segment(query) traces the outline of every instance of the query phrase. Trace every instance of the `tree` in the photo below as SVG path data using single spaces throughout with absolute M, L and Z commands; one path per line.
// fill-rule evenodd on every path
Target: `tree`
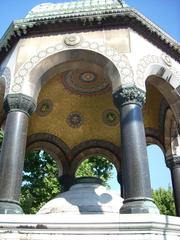
M 21 192 L 20 202 L 23 209 L 25 213 L 36 213 L 41 207 L 43 205 L 52 198 L 56 196 L 60 191 L 60 186 L 57 178 L 58 176 L 58 170 L 55 162 L 51 156 L 47 153 L 43 151 L 32 152 L 27 154 L 25 161 L 23 174 L 23 178 Z
M 1 128 L 0 130 L 0 147 L 2 145 L 2 141 L 3 141 L 4 134 Z
M 167 190 L 162 188 L 156 189 L 158 190 L 153 190 L 153 198 L 156 204 L 160 211 L 160 213 L 166 215 L 170 215 L 175 216 L 175 206 L 173 196 L 172 189 L 169 187 Z
M 26 158 L 25 163 L 23 174 L 23 180 L 21 192 L 20 202 L 23 209 L 25 213 L 36 213 L 39 209 L 42 206 L 48 201 L 55 196 L 60 192 L 60 185 L 57 178 L 58 176 L 58 171 L 56 163 L 51 156 L 47 153 L 43 151 L 37 151 L 28 154 Z M 91 156 L 82 163 L 79 167 L 76 173 L 76 177 L 85 176 L 95 176 L 101 178 L 105 182 L 107 187 L 107 182 L 112 175 L 112 171 L 113 165 L 105 158 L 101 156 Z M 159 209 L 161 214 L 170 215 L 175 216 L 175 206 L 172 191 L 170 187 L 167 190 L 162 188 L 153 191 L 153 198 L 156 204 Z M 3 136 L 3 132 L 4 131 L 0 130 L 0 145 L 2 144 Z
M 106 186 L 108 181 L 112 175 L 113 164 L 108 161 L 105 157 L 99 155 L 95 156 L 97 155 L 93 156 L 90 156 L 89 158 L 82 162 L 82 163 L 77 170 L 76 175 L 76 177 L 87 176 L 92 176 L 97 177 L 103 180 Z
M 58 180 L 58 171 L 56 163 L 51 156 L 47 153 L 43 151 L 35 151 L 37 152 L 32 152 L 27 155 L 24 166 L 23 177 L 20 202 L 23 209 L 25 213 L 35 213 L 48 201 L 55 196 L 61 191 L 60 184 Z M 76 177 L 87 176 L 95 176 L 101 178 L 106 184 L 111 175 L 111 173 L 113 166 L 105 157 L 99 156 L 93 156 L 83 161 L 83 162 L 78 169 L 76 173 Z

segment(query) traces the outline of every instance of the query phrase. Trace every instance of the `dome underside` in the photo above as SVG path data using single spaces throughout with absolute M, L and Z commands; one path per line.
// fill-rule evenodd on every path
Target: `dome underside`
M 47 18 L 51 16 L 57 17 L 58 16 L 62 16 L 60 17 L 67 16 L 74 16 L 92 14 L 96 14 L 109 12 L 116 11 L 124 6 L 123 2 L 120 0 L 80 0 L 76 1 L 70 1 L 62 3 L 55 3 L 57 4 L 51 3 L 44 3 L 36 6 L 27 14 L 26 19 L 29 18 L 37 19 L 38 18 Z

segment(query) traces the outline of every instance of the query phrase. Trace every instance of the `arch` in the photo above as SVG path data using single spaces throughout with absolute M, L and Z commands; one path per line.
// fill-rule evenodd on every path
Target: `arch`
M 33 56 L 25 63 L 23 65 L 16 74 L 14 82 L 11 89 L 13 93 L 21 92 L 37 99 L 39 90 L 41 89 L 41 82 L 44 74 L 49 70 L 55 66 L 68 61 L 79 60 L 83 60 L 99 64 L 103 68 L 104 72 L 108 75 L 112 83 L 113 90 L 117 89 L 120 85 L 125 84 L 133 84 L 134 82 L 133 70 L 126 55 L 124 54 L 119 54 L 116 50 L 107 47 L 96 42 L 81 41 L 75 46 L 69 46 L 63 43 L 56 44 L 40 51 L 34 56 Z
M 172 156 L 175 155 L 179 155 L 180 153 L 180 136 L 178 128 L 177 123 L 175 120 L 172 112 L 171 109 L 167 109 L 165 116 L 165 122 L 164 141 L 166 152 L 166 156 L 167 158 Z
M 161 136 L 160 132 L 157 131 L 157 129 L 147 128 L 145 130 L 146 140 L 147 146 L 150 145 L 154 144 L 155 145 L 159 146 L 163 152 L 164 154 L 165 150 L 163 144 L 163 140 Z
M 151 180 L 152 188 L 155 189 L 160 187 L 161 185 L 163 188 L 167 188 L 171 182 L 169 169 L 167 168 L 166 163 L 165 154 L 159 146 L 160 145 L 155 144 L 151 144 L 147 147 L 148 159 L 149 167 Z M 162 169 L 161 170 L 161 171 L 158 170 Z
M 3 88 L 4 94 L 5 95 L 7 95 L 9 91 L 10 87 L 11 79 L 11 72 L 9 68 L 7 67 L 1 68 L 0 66 L 0 88 L 1 92 Z
M 159 56 L 153 55 L 147 55 L 143 57 L 142 57 L 139 62 L 137 66 L 136 73 L 136 85 L 145 90 L 146 89 L 145 84 L 146 81 L 149 76 L 156 76 L 160 77 L 165 81 L 169 83 L 174 89 L 178 89 L 180 77 L 180 72 L 179 72 L 173 67 L 172 66 L 171 59 L 166 55 Z M 163 59 L 167 59 L 165 60 L 163 62 Z
M 69 173 L 69 167 L 70 151 L 66 144 L 57 137 L 51 134 L 47 133 L 40 133 L 38 134 L 34 134 L 28 137 L 27 142 L 27 152 L 34 150 L 40 150 L 42 149 L 51 154 L 57 164 L 59 172 L 59 177 L 63 175 L 65 175 Z
M 106 141 L 96 140 L 92 141 L 87 141 L 80 144 L 72 149 L 72 157 L 71 170 L 71 174 L 74 175 L 78 167 L 82 162 L 84 160 L 89 157 L 93 155 L 100 155 L 106 157 L 115 167 L 117 171 L 118 175 L 121 175 L 120 162 L 121 156 L 120 152 L 120 148 L 109 142 Z
M 136 85 L 142 89 L 146 89 L 145 85 L 147 81 L 151 82 L 160 92 L 163 96 L 172 110 L 174 115 L 176 119 L 176 121 L 180 121 L 180 110 L 179 112 L 180 106 L 180 72 L 179 72 L 173 67 L 172 66 L 171 59 L 166 55 L 162 55 L 161 57 L 154 55 L 147 55 L 142 58 L 139 62 L 137 66 L 136 77 Z
M 3 104 L 5 96 L 8 94 L 10 86 L 11 78 L 11 72 L 9 68 L 5 67 L 4 68 L 0 68 L 0 124 L 2 125 L 4 119 L 4 115 Z

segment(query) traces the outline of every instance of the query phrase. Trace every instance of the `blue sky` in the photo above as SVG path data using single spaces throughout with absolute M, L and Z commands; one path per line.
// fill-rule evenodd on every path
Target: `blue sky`
M 155 23 L 161 28 L 178 41 L 180 41 L 180 0 L 147 0 L 126 0 L 125 2 L 130 6 L 135 8 Z M 9 0 L 2 0 L 1 3 L 0 26 L 0 38 L 3 34 L 5 32 L 12 21 L 16 19 L 20 19 L 24 17 L 28 12 L 32 8 L 36 5 L 45 2 L 49 2 L 51 1 L 31 0 L 15 0 L 17 1 Z M 167 188 L 170 183 L 171 183 L 169 171 L 165 166 L 163 154 L 159 148 L 151 145 L 148 149 L 148 156 L 149 160 L 151 177 L 152 187 L 154 188 L 163 187 Z M 57 0 L 53 0 L 50 2 L 58 3 L 63 1 Z M 116 188 L 118 186 L 113 184 L 113 188 Z

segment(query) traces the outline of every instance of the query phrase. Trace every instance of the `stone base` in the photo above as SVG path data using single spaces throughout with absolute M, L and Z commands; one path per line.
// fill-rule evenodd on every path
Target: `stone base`
M 122 214 L 131 214 L 131 213 L 135 214 L 140 213 L 140 214 L 145 213 L 159 214 L 159 211 L 156 205 L 155 204 L 152 199 L 144 198 L 145 199 L 134 198 L 132 199 L 127 199 L 123 202 L 123 206 L 121 207 L 120 212 Z
M 48 214 L 46 215 L 0 215 L 0 239 L 7 240 L 50 240 L 82 240 L 86 239 L 93 240 L 98 240 L 102 238 L 104 240 L 145 240 L 180 240 L 180 217 L 173 217 L 155 214 L 95 214 L 91 215 L 87 214 L 82 215 L 70 214 Z
M 23 211 L 19 204 L 15 202 L 4 201 L 0 201 L 0 214 L 23 214 Z

